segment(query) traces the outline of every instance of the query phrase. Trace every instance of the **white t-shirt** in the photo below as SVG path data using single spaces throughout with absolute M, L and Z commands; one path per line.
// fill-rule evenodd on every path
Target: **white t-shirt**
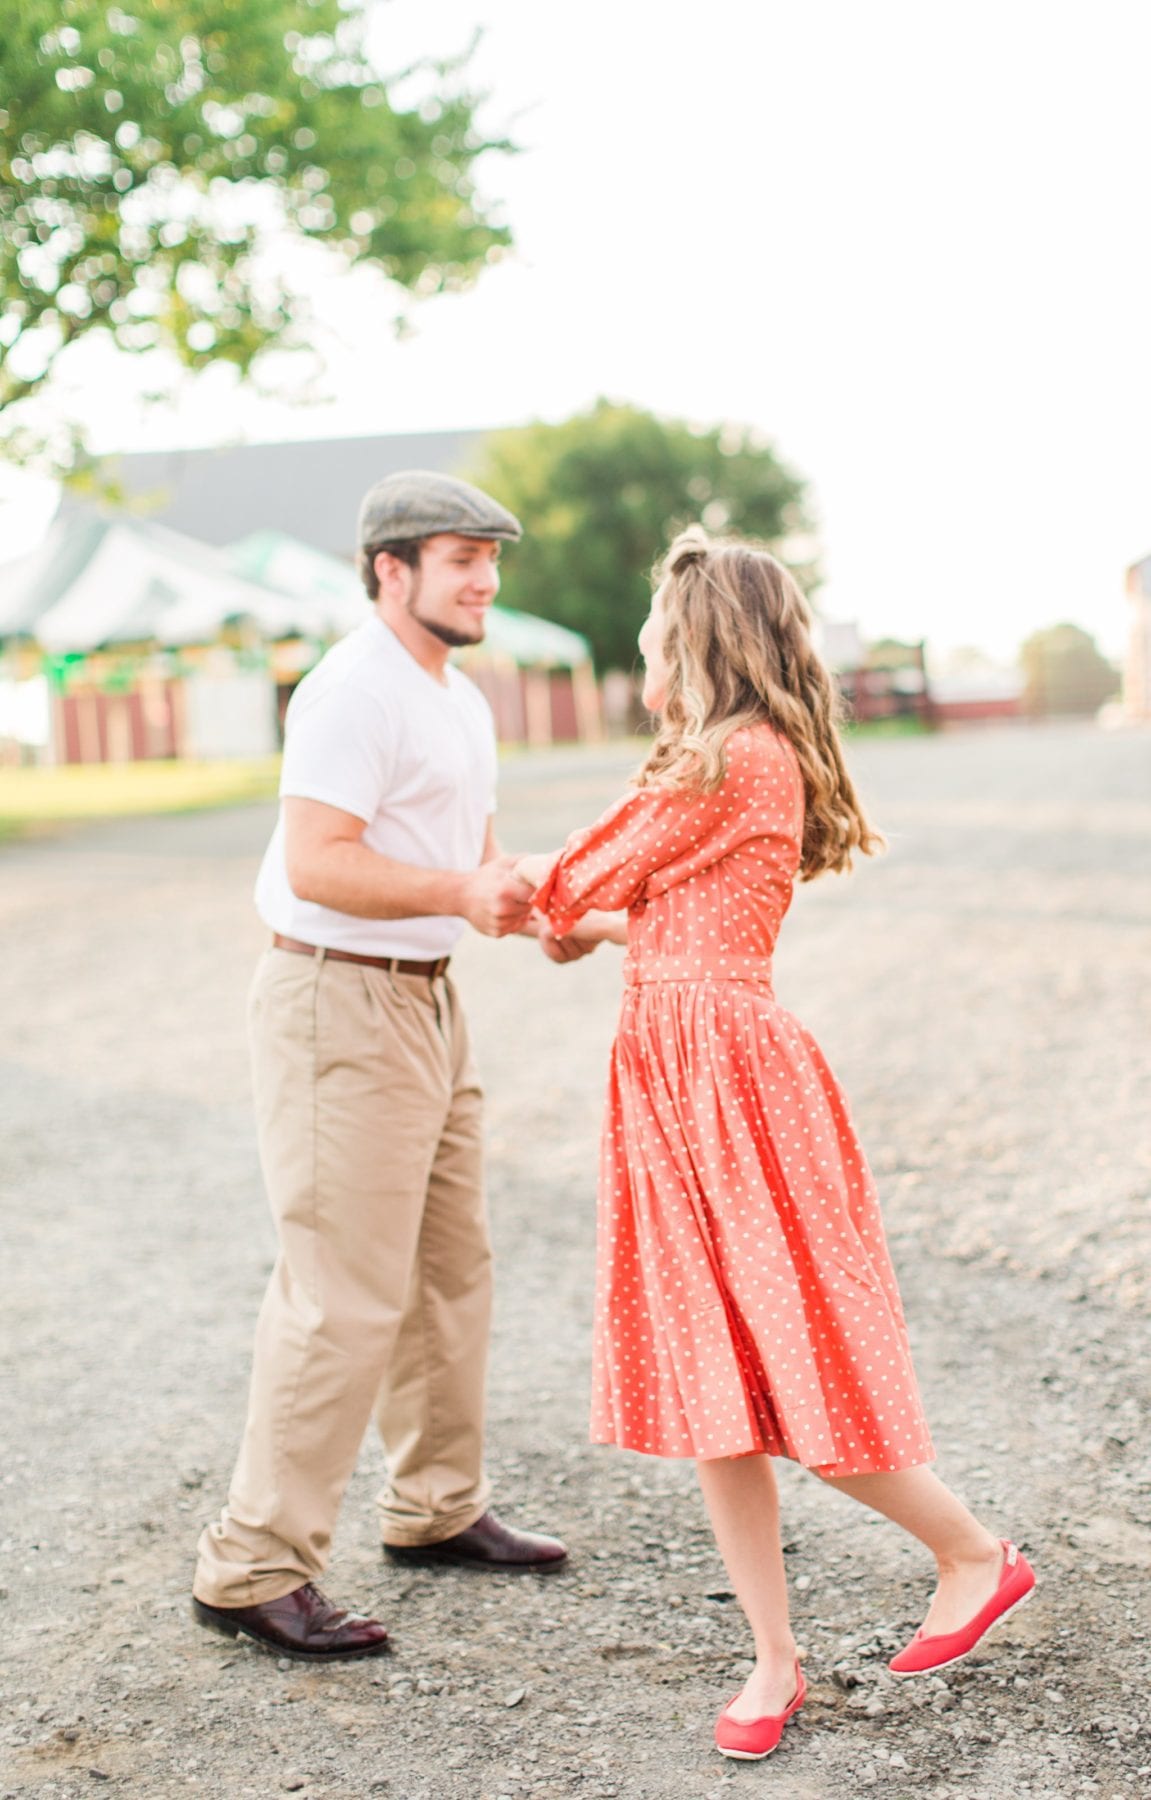
M 426 671 L 375 613 L 330 650 L 296 688 L 287 710 L 280 794 L 323 802 L 365 820 L 364 844 L 386 856 L 418 867 L 471 870 L 481 863 L 488 817 L 495 809 L 496 741 L 490 706 L 475 685 L 457 667 L 446 666 L 446 686 Z M 313 944 L 378 956 L 429 960 L 448 955 L 466 928 L 464 920 L 450 915 L 388 920 L 363 919 L 297 898 L 289 884 L 285 865 L 283 809 L 261 866 L 255 891 L 256 909 L 271 930 Z

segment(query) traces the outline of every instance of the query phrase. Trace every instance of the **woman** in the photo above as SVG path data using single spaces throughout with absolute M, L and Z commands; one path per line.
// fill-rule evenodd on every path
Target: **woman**
M 955 1662 L 1033 1589 L 1035 1576 L 1015 1546 L 992 1535 L 926 1466 L 932 1455 L 874 1186 L 839 1088 L 812 1038 L 773 998 L 770 958 L 797 874 L 805 881 L 879 848 L 845 768 L 836 731 L 835 690 L 811 643 L 807 605 L 790 575 L 766 550 L 689 531 L 673 543 L 639 641 L 645 664 L 644 701 L 662 722 L 634 789 L 556 856 L 522 859 L 545 928 L 559 939 L 626 941 L 625 994 L 613 1053 L 601 1160 L 592 1439 L 657 1455 L 693 1456 L 718 1546 L 755 1638 L 754 1672 L 716 1721 L 716 1745 L 726 1756 L 757 1758 L 771 1752 L 805 1695 L 791 1629 L 771 1456 L 789 1456 L 917 1536 L 935 1555 L 939 1581 L 922 1628 L 889 1667 L 906 1676 Z

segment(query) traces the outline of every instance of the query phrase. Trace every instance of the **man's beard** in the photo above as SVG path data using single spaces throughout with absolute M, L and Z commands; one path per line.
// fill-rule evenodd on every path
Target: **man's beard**
M 465 634 L 415 613 L 411 614 L 423 628 L 450 648 L 460 648 L 474 645 L 482 641 L 482 631 L 479 636 Z
M 407 608 L 409 615 L 427 631 L 450 648 L 465 648 L 482 642 L 484 634 L 482 623 L 477 635 L 469 635 L 425 616 L 419 611 L 418 604 L 421 586 L 420 574 L 418 570 L 408 599 Z

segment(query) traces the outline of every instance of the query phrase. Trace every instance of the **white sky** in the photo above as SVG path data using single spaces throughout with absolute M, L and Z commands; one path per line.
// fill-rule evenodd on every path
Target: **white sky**
M 1142 0 L 964 0 L 750 0 L 687 4 L 593 0 L 565 9 L 530 0 L 393 0 L 379 7 L 374 39 L 384 67 L 463 46 L 475 24 L 487 28 L 473 74 L 491 92 L 484 121 L 517 137 L 526 153 L 482 167 L 483 189 L 503 201 L 518 250 L 471 293 L 419 308 L 416 336 L 398 344 L 386 332 L 387 298 L 372 280 L 342 277 L 315 287 L 332 403 L 302 411 L 235 397 L 209 379 L 178 412 L 144 416 L 124 400 L 124 371 L 91 358 L 81 396 L 102 448 L 495 425 L 564 417 L 603 394 L 706 424 L 730 418 L 759 427 L 811 483 L 828 579 L 821 601 L 831 615 L 858 618 L 866 634 L 927 635 L 935 648 L 974 642 L 1007 655 L 1028 631 L 1066 617 L 1083 623 L 1114 653 L 1124 642 L 1123 568 L 1151 550 L 1151 235 L 1148 231 L 1150 10 Z

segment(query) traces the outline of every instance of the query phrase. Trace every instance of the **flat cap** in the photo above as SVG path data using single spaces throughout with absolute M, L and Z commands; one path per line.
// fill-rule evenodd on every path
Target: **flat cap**
M 444 532 L 479 538 L 515 541 L 522 536 L 522 527 L 516 517 L 481 490 L 461 480 L 437 472 L 414 470 L 397 472 L 380 480 L 365 494 L 359 511 L 358 542 L 361 548 L 390 541 L 419 539 Z

